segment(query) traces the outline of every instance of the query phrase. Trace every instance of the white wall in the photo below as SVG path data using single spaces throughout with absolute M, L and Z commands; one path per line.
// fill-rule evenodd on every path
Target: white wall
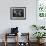
M 29 32 L 30 34 L 31 35 L 32 35 L 32 31 L 33 32 L 31 28 L 32 23 L 33 24 L 36 24 L 36 0 L 0 0 L 0 34 L 5 33 L 3 32 L 8 32 L 9 30 L 8 31 L 6 30 L 12 27 L 17 27 L 15 26 L 19 27 L 19 31 L 22 32 Z M 26 20 L 10 20 L 10 7 L 26 7 Z

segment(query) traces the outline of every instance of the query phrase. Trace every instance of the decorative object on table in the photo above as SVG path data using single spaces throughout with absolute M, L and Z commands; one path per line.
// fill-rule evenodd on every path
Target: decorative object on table
M 13 20 L 25 20 L 26 18 L 26 7 L 11 7 L 10 10 L 10 19 Z
M 18 27 L 14 28 L 11 28 L 11 34 L 19 33 L 18 32 Z

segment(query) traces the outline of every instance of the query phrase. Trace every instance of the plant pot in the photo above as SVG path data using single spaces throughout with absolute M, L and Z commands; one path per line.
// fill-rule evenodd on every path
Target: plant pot
M 37 42 L 41 44 L 42 43 L 44 43 L 44 40 L 46 39 L 38 39 Z
M 46 39 L 40 39 L 40 43 L 44 43 L 44 40 Z
M 40 39 L 37 39 L 37 43 L 40 43 Z

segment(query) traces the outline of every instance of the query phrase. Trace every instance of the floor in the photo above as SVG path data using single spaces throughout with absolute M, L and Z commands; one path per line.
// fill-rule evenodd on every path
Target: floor
M 37 43 L 32 42 L 30 46 L 37 46 Z M 8 43 L 8 46 L 15 46 L 15 43 Z M 0 46 L 5 46 L 3 45 L 5 44 L 0 42 Z M 45 42 L 44 45 L 41 46 L 46 46 L 46 44 Z M 25 45 L 24 44 L 24 46 L 25 46 Z

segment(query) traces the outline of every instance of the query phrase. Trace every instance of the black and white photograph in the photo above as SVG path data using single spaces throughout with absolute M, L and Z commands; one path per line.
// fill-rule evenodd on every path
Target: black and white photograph
M 10 10 L 10 19 L 13 20 L 22 20 L 26 19 L 26 7 L 11 7 Z

